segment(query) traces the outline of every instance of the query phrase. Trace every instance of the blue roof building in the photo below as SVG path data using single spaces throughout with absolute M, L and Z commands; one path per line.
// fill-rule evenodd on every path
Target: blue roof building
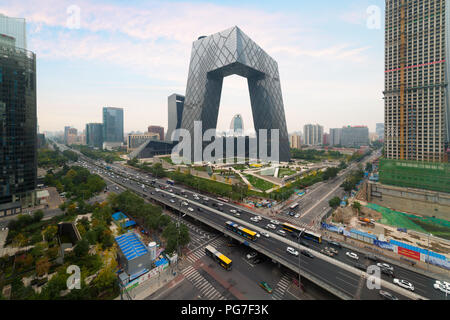
M 123 267 L 124 271 L 129 275 L 139 273 L 145 269 L 151 270 L 152 262 L 149 251 L 147 247 L 140 239 L 136 233 L 132 232 L 128 232 L 117 237 L 115 239 L 119 247 L 119 258 L 120 262 Z

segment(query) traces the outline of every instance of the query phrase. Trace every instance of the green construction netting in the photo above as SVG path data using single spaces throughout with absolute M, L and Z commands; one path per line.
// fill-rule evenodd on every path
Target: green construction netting
M 401 228 L 405 228 L 414 230 L 425 233 L 431 232 L 435 228 L 437 233 L 440 229 L 441 232 L 450 233 L 450 221 L 445 220 L 437 218 L 429 217 L 422 217 L 401 212 L 396 211 L 391 209 L 380 206 L 376 204 L 368 203 L 366 207 L 381 213 L 383 217 L 379 222 L 385 224 Z M 415 223 L 414 220 L 418 222 L 419 223 Z M 444 231 L 448 228 L 447 232 Z

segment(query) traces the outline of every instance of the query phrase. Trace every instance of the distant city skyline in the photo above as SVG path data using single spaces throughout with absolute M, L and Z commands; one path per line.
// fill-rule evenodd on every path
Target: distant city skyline
M 100 121 L 99 110 L 106 105 L 122 105 L 127 116 L 124 125 L 124 131 L 145 130 L 149 123 L 167 128 L 167 96 L 175 92 L 185 94 L 189 58 L 192 42 L 202 35 L 208 35 L 237 24 L 278 61 L 288 128 L 289 132 L 301 130 L 304 124 L 320 122 L 327 129 L 352 124 L 365 124 L 374 132 L 376 123 L 384 120 L 382 93 L 383 89 L 383 59 L 384 45 L 383 18 L 379 28 L 367 28 L 368 6 L 375 5 L 384 11 L 384 1 L 351 0 L 344 3 L 328 0 L 315 3 L 284 1 L 275 3 L 250 1 L 244 4 L 234 1 L 207 3 L 198 2 L 128 3 L 124 4 L 117 1 L 99 1 L 94 4 L 82 0 L 76 4 L 80 9 L 80 28 L 68 24 L 67 8 L 73 5 L 72 1 L 43 1 L 37 6 L 30 0 L 19 1 L 5 0 L 0 5 L 0 12 L 9 16 L 25 18 L 27 22 L 28 47 L 37 54 L 38 82 L 38 117 L 41 131 L 57 131 L 70 124 L 80 130 L 88 123 Z M 246 80 L 238 76 L 225 77 L 217 130 L 226 130 L 234 114 L 242 113 L 245 129 L 254 128 Z M 167 12 L 179 12 L 169 17 Z

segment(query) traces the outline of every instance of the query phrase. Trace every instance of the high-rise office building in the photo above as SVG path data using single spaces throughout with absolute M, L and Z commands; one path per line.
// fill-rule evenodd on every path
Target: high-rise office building
M 103 109 L 103 138 L 104 142 L 122 144 L 124 141 L 124 125 L 123 108 L 105 107 Z
M 21 18 L 15 18 L 6 16 L 0 13 L 0 35 L 4 35 L 9 37 L 9 39 L 4 39 L 2 40 L 12 42 L 11 38 L 14 38 L 15 46 L 22 49 L 27 49 L 26 32 L 26 23 L 25 19 Z
M 384 92 L 385 108 L 385 150 L 387 159 L 424 161 L 431 162 L 443 162 L 446 158 L 446 152 L 450 135 L 450 103 L 448 91 L 450 46 L 449 41 L 449 14 L 450 2 L 443 0 L 428 0 L 418 1 L 396 0 L 386 0 L 385 59 L 385 88 Z
M 313 146 L 322 145 L 323 141 L 323 135 L 324 131 L 323 126 L 316 124 L 317 125 L 310 124 L 306 124 L 308 125 L 304 125 L 303 135 L 304 139 L 304 144 L 307 145 Z
M 230 131 L 233 133 L 231 134 L 239 135 L 243 135 L 244 133 L 244 127 L 242 115 L 238 114 L 234 116 L 233 115 L 230 126 Z
M 362 146 L 369 146 L 369 132 L 368 127 L 364 126 L 348 126 L 342 128 L 341 143 L 342 147 L 349 147 L 358 148 Z
M 89 146 L 96 148 L 102 148 L 103 144 L 103 127 L 102 123 L 89 123 L 87 124 L 86 125 L 86 144 Z
M 181 128 L 182 119 L 184 104 L 185 97 L 181 95 L 177 94 L 173 94 L 168 97 L 168 128 L 166 136 L 166 141 L 172 141 L 172 133 L 177 129 Z M 174 137 L 174 141 L 177 141 L 179 139 L 176 137 Z
M 159 140 L 164 140 L 164 127 L 158 126 L 149 126 L 148 129 L 148 133 L 155 133 L 159 135 Z
M 376 134 L 378 135 L 378 139 L 381 140 L 385 139 L 384 138 L 384 130 L 385 128 L 384 123 L 377 123 L 376 126 Z
M 36 104 L 36 58 L 34 53 L 20 48 L 8 45 L 0 45 L 0 52 L 0 215 L 19 213 L 22 206 L 34 205 L 35 199 L 35 191 L 37 176 L 37 127 Z M 4 28 L 5 18 L 0 15 L 0 29 Z
M 342 129 L 343 128 L 332 128 L 331 130 L 330 128 L 329 141 L 330 146 L 337 146 L 341 145 Z

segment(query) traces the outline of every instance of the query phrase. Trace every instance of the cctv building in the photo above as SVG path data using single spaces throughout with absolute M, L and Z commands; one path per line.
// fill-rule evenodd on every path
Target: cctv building
M 207 129 L 216 129 L 223 82 L 223 78 L 235 74 L 247 78 L 255 129 L 257 133 L 262 129 L 267 129 L 268 153 L 273 154 L 270 143 L 271 139 L 271 130 L 279 129 L 279 161 L 289 161 L 290 157 L 289 140 L 287 130 L 277 61 L 272 58 L 236 26 L 224 31 L 205 37 L 201 37 L 193 43 L 181 127 L 189 131 L 192 138 L 194 137 L 194 122 L 201 121 L 203 135 Z M 192 160 L 197 161 L 202 160 L 194 157 L 196 152 L 192 152 Z

